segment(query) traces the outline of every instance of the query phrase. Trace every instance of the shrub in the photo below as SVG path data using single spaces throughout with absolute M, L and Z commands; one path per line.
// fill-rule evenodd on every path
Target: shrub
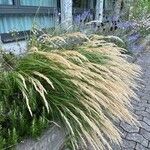
M 109 140 L 118 143 L 121 141 L 120 132 L 114 124 L 113 122 L 118 119 L 126 121 L 129 123 L 136 123 L 134 116 L 128 109 L 132 107 L 130 103 L 130 98 L 136 98 L 136 95 L 133 90 L 136 86 L 135 79 L 138 78 L 140 71 L 139 67 L 126 61 L 126 56 L 121 52 L 125 49 L 117 47 L 115 44 L 105 42 L 104 40 L 99 40 L 98 36 L 93 35 L 88 41 L 77 47 L 73 50 L 53 50 L 47 46 L 41 49 L 41 46 L 37 47 L 32 47 L 30 51 L 22 57 L 18 58 L 15 64 L 9 64 L 10 69 L 4 70 L 0 72 L 0 123 L 1 127 L 0 138 L 1 145 L 5 147 L 9 146 L 29 136 L 36 137 L 40 135 L 41 131 L 49 126 L 53 122 L 60 122 L 62 127 L 66 128 L 66 145 L 76 150 L 80 145 L 84 150 L 88 142 L 95 150 L 109 148 L 110 150 Z M 77 35 L 81 37 L 83 35 Z

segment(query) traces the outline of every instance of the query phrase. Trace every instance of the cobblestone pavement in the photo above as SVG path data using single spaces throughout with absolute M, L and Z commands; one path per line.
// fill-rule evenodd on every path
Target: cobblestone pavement
M 134 112 L 137 116 L 138 120 L 140 123 L 140 125 L 134 127 L 126 123 L 122 122 L 120 122 L 119 127 L 123 134 L 122 136 L 123 142 L 120 146 L 114 146 L 113 150 L 150 150 L 150 53 L 146 52 L 147 53 L 144 53 L 139 57 L 135 63 L 136 63 L 141 66 L 143 74 L 142 73 L 142 78 L 143 80 L 139 82 L 140 89 L 137 91 L 136 92 L 139 98 L 139 100 L 133 100 L 132 105 L 133 103 L 133 108 Z

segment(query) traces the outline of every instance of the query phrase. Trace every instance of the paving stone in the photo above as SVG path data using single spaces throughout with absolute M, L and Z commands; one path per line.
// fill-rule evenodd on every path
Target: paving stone
M 141 106 L 137 105 L 139 106 L 134 106 L 134 108 L 133 109 L 137 111 L 145 111 L 146 109 L 146 107 L 145 106 Z
M 138 107 L 138 105 L 140 102 L 141 101 L 133 100 L 131 102 L 132 105 L 137 105 Z
M 150 108 L 150 103 L 149 105 L 148 100 L 143 100 L 145 99 L 141 100 L 141 102 L 136 106 L 143 107 Z M 142 111 L 141 109 L 140 111 Z M 149 95 L 149 97 L 150 97 L 150 96 Z M 137 111 L 138 111 L 138 110 L 137 109 Z
M 147 131 L 141 128 L 140 133 L 144 138 L 150 141 L 150 132 Z
M 138 143 L 137 144 L 135 148 L 135 150 L 149 150 L 148 146 L 147 148 Z
M 145 97 L 145 99 L 149 100 L 150 87 L 146 87 L 144 93 L 146 94 L 141 98 L 144 99 Z M 144 97 L 144 98 L 143 98 L 143 97 Z
M 138 118 L 138 121 L 143 121 L 144 116 L 143 118 L 143 116 L 138 116 L 137 120 Z
M 145 122 L 150 126 L 150 119 L 149 119 L 146 117 L 144 117 L 143 120 Z
M 136 81 L 138 85 L 141 88 L 134 90 L 137 95 L 138 95 L 139 99 L 140 100 L 132 99 L 131 104 L 133 105 L 133 109 L 135 114 L 136 115 L 138 120 L 140 123 L 141 124 L 137 126 L 139 127 L 135 127 L 123 122 L 122 122 L 118 125 L 123 129 L 120 131 L 124 131 L 121 133 L 125 133 L 123 137 L 123 141 L 121 145 L 122 150 L 150 150 L 150 53 L 145 53 L 141 55 L 140 55 L 136 63 L 140 65 L 142 69 L 143 73 L 141 76 L 141 79 L 143 80 L 138 80 Z M 120 147 L 113 147 L 113 150 L 120 150 Z
M 133 150 L 133 148 L 122 148 L 122 150 Z M 113 150 L 118 150 L 116 149 L 115 149 Z
M 136 142 L 127 140 L 128 139 L 123 139 L 123 141 L 122 145 L 123 149 L 134 149 L 136 145 Z
M 137 91 L 136 94 L 138 92 L 138 95 L 139 97 L 143 97 L 145 93 L 142 91 L 144 90 L 140 91 Z
M 135 114 L 139 116 L 148 117 L 146 118 L 150 119 L 150 113 L 149 113 L 145 111 L 135 111 Z
M 147 76 L 145 72 L 144 78 L 145 77 L 144 79 L 143 77 L 144 82 L 143 82 L 145 85 L 147 89 L 149 89 L 150 77 L 150 75 Z M 150 68 L 149 67 L 149 69 L 150 69 Z M 147 83 L 146 84 L 146 82 L 147 82 Z
M 142 128 L 149 132 L 150 132 L 150 126 L 146 123 L 142 121 L 140 121 L 141 127 Z
M 122 150 L 121 146 L 113 143 L 111 146 L 112 148 L 112 150 Z M 92 149 L 87 149 L 90 150 Z
M 148 90 L 144 90 L 147 88 L 145 87 L 143 91 L 143 96 L 142 96 L 143 98 L 146 94 L 147 96 L 150 95 L 149 91 Z M 147 80 L 147 84 L 149 84 L 150 86 L 150 77 L 149 79 L 149 83 Z M 139 93 L 138 94 L 139 96 Z M 148 101 L 148 98 L 147 99 Z
M 146 112 L 150 113 L 150 108 L 146 108 Z
M 147 140 L 141 135 L 137 133 L 128 133 L 126 137 L 127 140 L 131 140 L 135 142 L 141 143 L 143 146 L 147 147 L 148 145 L 148 140 Z
M 148 147 L 150 150 L 150 140 L 149 143 Z
M 127 133 L 123 128 L 119 126 L 118 128 L 122 135 L 120 136 L 123 138 L 125 138 L 127 134 Z
M 127 123 L 121 122 L 120 125 L 124 130 L 130 133 L 137 132 L 139 132 L 139 127 L 131 125 Z
M 150 73 L 149 69 L 147 68 L 149 68 L 149 64 L 147 64 L 146 71 L 145 72 L 145 76 L 149 77 Z

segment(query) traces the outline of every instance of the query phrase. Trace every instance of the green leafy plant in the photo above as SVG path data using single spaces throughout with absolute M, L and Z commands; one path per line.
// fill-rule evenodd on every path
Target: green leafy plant
M 148 16 L 146 15 L 150 13 L 150 1 L 148 0 L 135 0 L 137 1 L 133 1 L 131 4 L 131 12 L 130 13 L 132 14 L 130 14 L 132 18 L 137 19 L 142 19 Z
M 3 145 L 3 148 L 20 141 L 24 138 L 30 136 L 35 137 L 39 136 L 43 129 L 48 128 L 52 122 L 60 122 L 60 126 L 66 129 L 66 144 L 73 149 L 77 149 L 80 145 L 84 150 L 88 142 L 95 150 L 107 148 L 111 149 L 108 139 L 114 142 L 119 143 L 121 139 L 118 128 L 113 124 L 113 120 L 120 119 L 132 123 L 136 123 L 136 120 L 131 112 L 127 109 L 131 107 L 130 100 L 131 97 L 137 98 L 131 87 L 135 89 L 136 85 L 134 78 L 138 78 L 140 71 L 139 67 L 126 61 L 126 55 L 122 54 L 123 49 L 116 46 L 103 40 L 99 40 L 98 36 L 94 35 L 84 43 L 78 46 L 73 50 L 60 50 L 52 49 L 47 46 L 43 49 L 40 47 L 32 47 L 26 55 L 17 59 L 15 65 L 11 63 L 11 69 L 0 71 L 0 102 L 1 106 L 0 119 L 0 124 L 2 127 L 2 131 L 0 134 L 2 138 L 0 141 Z M 83 36 L 78 33 L 74 36 Z

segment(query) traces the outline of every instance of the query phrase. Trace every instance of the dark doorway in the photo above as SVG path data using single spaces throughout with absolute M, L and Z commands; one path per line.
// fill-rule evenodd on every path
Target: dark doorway
M 73 0 L 73 7 L 75 8 L 88 9 L 94 9 L 96 4 L 96 0 Z

